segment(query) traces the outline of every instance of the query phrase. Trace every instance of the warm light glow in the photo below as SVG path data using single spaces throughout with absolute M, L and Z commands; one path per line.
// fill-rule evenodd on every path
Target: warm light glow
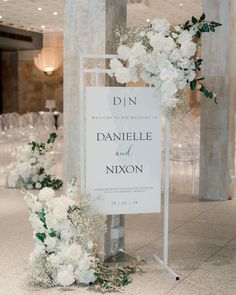
M 179 6 L 182 7 L 183 5 L 183 3 L 179 3 Z
M 62 62 L 62 50 L 59 48 L 51 48 L 47 47 L 42 49 L 41 53 L 40 53 L 34 58 L 34 62 L 37 68 L 42 71 L 48 75 L 50 75 L 61 66 Z
M 0 19 L 2 19 L 2 16 L 0 14 Z
M 55 11 L 54 13 L 53 11 L 53 15 L 57 16 L 58 14 L 59 13 Z
M 43 9 L 40 7 L 37 9 L 40 11 Z
M 45 25 L 42 25 L 41 28 L 44 29 L 45 27 Z
M 150 19 L 146 19 L 146 22 L 150 22 Z

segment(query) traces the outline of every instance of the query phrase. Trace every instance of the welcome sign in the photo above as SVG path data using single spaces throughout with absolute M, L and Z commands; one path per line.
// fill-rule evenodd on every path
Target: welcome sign
M 162 117 L 160 107 L 160 96 L 156 89 L 151 88 L 111 87 L 88 87 L 86 90 L 86 192 L 96 201 L 98 208 L 106 214 L 120 214 L 160 212 L 161 202 L 161 131 Z

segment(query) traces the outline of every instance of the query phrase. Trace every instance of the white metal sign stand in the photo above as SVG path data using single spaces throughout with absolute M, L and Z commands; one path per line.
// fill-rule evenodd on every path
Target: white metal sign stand
M 99 86 L 99 74 L 108 74 L 109 70 L 107 69 L 103 69 L 98 66 L 94 68 L 88 68 L 84 67 L 84 61 L 87 59 L 92 59 L 103 60 L 108 59 L 117 58 L 117 55 L 109 55 L 105 54 L 101 55 L 93 54 L 86 54 L 80 56 L 80 94 L 81 102 L 80 115 L 81 129 L 80 127 L 81 136 L 80 149 L 81 147 L 80 160 L 80 174 L 81 178 L 80 181 L 81 191 L 83 194 L 86 190 L 85 187 L 86 181 L 85 164 L 86 152 L 85 141 L 86 143 L 85 120 L 85 93 L 84 89 L 85 85 L 84 80 L 84 74 L 88 73 L 95 74 L 95 84 L 93 80 L 93 84 L 96 86 Z M 165 166 L 164 189 L 164 221 L 163 244 L 163 259 L 154 254 L 154 259 L 163 266 L 163 269 L 176 280 L 180 280 L 180 278 L 168 265 L 168 256 L 169 219 L 169 188 L 170 166 L 170 118 L 166 116 L 165 141 Z

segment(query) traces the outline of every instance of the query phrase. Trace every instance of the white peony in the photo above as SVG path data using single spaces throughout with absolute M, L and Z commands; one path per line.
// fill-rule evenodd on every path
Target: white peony
M 62 286 L 68 286 L 74 283 L 75 281 L 75 277 L 73 271 L 73 267 L 72 265 L 69 265 L 65 266 L 60 268 L 62 269 L 59 269 L 56 279 L 57 283 Z
M 42 201 L 48 201 L 55 197 L 55 192 L 52 188 L 44 187 L 46 188 L 41 189 L 38 195 L 39 200 Z

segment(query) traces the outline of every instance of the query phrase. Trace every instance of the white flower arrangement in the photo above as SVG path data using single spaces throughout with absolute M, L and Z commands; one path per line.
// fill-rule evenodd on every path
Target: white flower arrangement
M 51 133 L 46 143 L 39 143 L 35 141 L 31 142 L 25 146 L 19 146 L 16 151 L 13 155 L 15 158 L 15 162 L 8 166 L 7 182 L 7 186 L 12 188 L 16 188 L 23 187 L 27 189 L 40 189 L 44 187 L 51 187 L 55 189 L 61 188 L 63 184 L 62 180 L 53 178 L 48 172 L 55 164 L 55 156 L 52 150 L 54 142 L 57 137 L 57 133 Z
M 74 180 L 69 186 L 67 193 L 57 198 L 53 189 L 47 187 L 42 189 L 37 196 L 29 192 L 25 192 L 24 198 L 30 210 L 30 215 L 29 219 L 32 225 L 34 231 L 33 235 L 36 242 L 34 250 L 30 256 L 29 269 L 30 282 L 35 286 L 45 287 L 58 286 L 68 286 L 76 282 L 78 284 L 86 284 L 93 283 L 96 279 L 94 272 L 96 261 L 94 254 L 95 242 L 98 236 L 105 231 L 105 223 L 106 217 L 96 211 L 87 198 L 82 196 L 80 200 L 77 200 L 76 182 Z
M 204 78 L 199 76 L 197 72 L 201 70 L 202 59 L 196 57 L 197 45 L 196 40 L 201 37 L 201 34 L 207 32 L 214 32 L 216 27 L 222 25 L 214 21 L 209 22 L 205 21 L 205 13 L 199 19 L 192 17 L 191 21 L 188 21 L 183 25 L 176 26 L 172 28 L 170 23 L 165 19 L 154 19 L 149 26 L 142 25 L 134 28 L 126 32 L 118 31 L 119 43 L 118 52 L 118 59 L 112 59 L 110 63 L 111 75 L 114 75 L 118 83 L 136 82 L 140 80 L 161 90 L 162 96 L 162 100 L 163 110 L 169 110 L 175 108 L 178 100 L 180 96 L 176 94 L 181 90 L 190 87 L 192 90 L 197 89 L 204 93 L 205 97 L 216 99 L 216 95 L 204 86 L 201 82 Z
M 106 216 L 98 212 L 87 196 L 81 196 L 78 201 L 77 183 L 74 179 L 69 185 L 66 194 L 56 198 L 53 188 L 44 188 L 36 195 L 32 193 L 25 191 L 24 198 L 29 208 L 30 214 L 29 220 L 33 228 L 33 236 L 35 240 L 35 247 L 30 256 L 28 277 L 30 285 L 37 287 L 69 286 L 75 283 L 88 285 L 97 281 L 103 288 L 107 289 L 128 284 L 130 281 L 127 276 L 132 270 L 130 267 L 128 271 L 121 267 L 117 268 L 110 268 L 100 262 L 95 256 L 97 249 L 96 242 L 100 235 L 106 231 Z

